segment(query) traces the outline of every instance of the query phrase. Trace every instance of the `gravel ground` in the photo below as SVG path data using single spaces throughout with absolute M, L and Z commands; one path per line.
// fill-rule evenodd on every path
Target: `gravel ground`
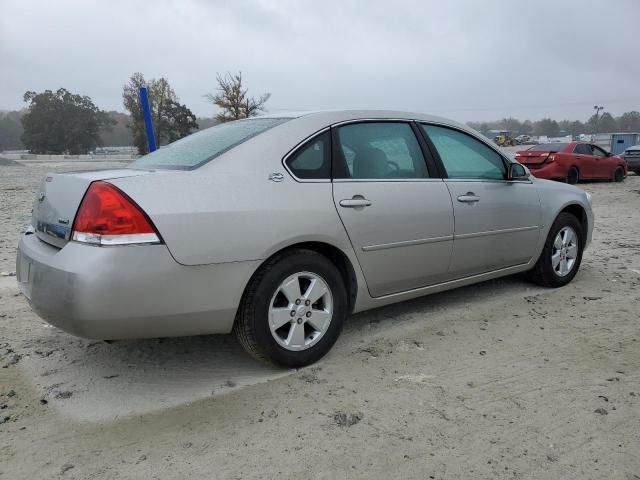
M 42 323 L 18 293 L 13 276 L 0 278 L 0 478 L 285 478 L 548 479 L 573 478 L 640 479 L 640 177 L 630 176 L 623 184 L 591 183 L 580 185 L 593 194 L 597 220 L 593 243 L 574 282 L 562 289 L 550 290 L 533 286 L 517 275 L 356 315 L 350 320 L 332 352 L 315 366 L 297 371 L 275 370 L 249 360 L 230 336 L 165 339 L 108 343 L 76 339 Z M 0 271 L 14 272 L 15 247 L 23 227 L 29 222 L 31 197 L 41 177 L 48 171 L 95 168 L 96 164 L 76 163 L 0 167 Z

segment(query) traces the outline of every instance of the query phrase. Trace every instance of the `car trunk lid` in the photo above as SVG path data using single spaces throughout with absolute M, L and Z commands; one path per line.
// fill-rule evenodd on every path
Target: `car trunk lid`
M 73 222 L 79 206 L 90 184 L 95 181 L 151 174 L 152 171 L 128 169 L 120 169 L 118 170 L 105 170 L 62 173 L 49 173 L 43 179 L 38 189 L 33 203 L 32 218 L 32 225 L 38 238 L 51 245 L 62 248 L 70 239 Z
M 516 160 L 520 163 L 524 165 L 540 165 L 544 163 L 553 152 L 547 151 L 526 151 L 522 152 L 517 152 L 516 156 Z

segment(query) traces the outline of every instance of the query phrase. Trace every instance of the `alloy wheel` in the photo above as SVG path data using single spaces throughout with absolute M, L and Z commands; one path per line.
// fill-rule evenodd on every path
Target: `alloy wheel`
M 569 274 L 572 270 L 576 262 L 578 254 L 578 238 L 574 229 L 569 226 L 565 226 L 559 231 L 554 240 L 552 251 L 551 259 L 553 270 L 559 277 L 563 277 Z
M 291 351 L 298 351 L 310 348 L 322 338 L 331 323 L 333 312 L 333 300 L 330 288 L 325 280 L 317 274 L 309 272 L 300 272 L 289 276 L 278 287 L 271 300 L 269 310 L 269 326 L 272 336 L 281 347 Z

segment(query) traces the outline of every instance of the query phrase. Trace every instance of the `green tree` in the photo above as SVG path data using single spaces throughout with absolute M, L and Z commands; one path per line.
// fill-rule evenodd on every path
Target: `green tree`
M 511 134 L 515 136 L 522 133 L 523 129 L 522 123 L 518 120 L 512 117 L 504 118 L 500 123 L 500 128 L 511 132 Z
M 541 120 L 534 123 L 533 128 L 535 135 L 544 135 L 552 137 L 557 137 L 560 133 L 560 129 L 559 125 L 556 121 L 549 118 L 545 118 Z
M 612 117 L 610 113 L 606 112 L 599 115 L 597 113 L 591 116 L 587 122 L 586 126 L 589 133 L 595 134 L 600 133 L 611 133 L 616 132 L 618 128 L 616 120 Z
M 618 126 L 616 121 L 612 115 L 607 112 L 605 112 L 600 115 L 600 118 L 598 123 L 599 131 L 596 133 L 612 133 L 618 131 Z
M 129 126 L 131 130 L 134 144 L 140 154 L 148 153 L 148 148 L 143 117 L 139 99 L 139 87 L 147 86 L 157 146 L 169 143 L 188 135 L 198 128 L 195 115 L 184 105 L 180 104 L 177 96 L 165 78 L 155 79 L 146 82 L 142 73 L 137 72 L 132 75 L 129 81 L 123 88 L 123 104 L 130 114 L 130 122 Z
M 114 123 L 112 128 L 101 132 L 101 137 L 105 146 L 110 147 L 119 146 L 117 147 L 130 146 L 133 144 L 133 140 L 131 131 L 128 127 L 130 116 L 124 113 L 113 111 L 106 112 Z
M 242 82 L 242 72 L 235 75 L 228 73 L 224 76 L 217 74 L 218 92 L 217 94 L 208 93 L 204 95 L 207 100 L 219 107 L 222 111 L 216 117 L 219 122 L 224 122 L 257 116 L 261 112 L 265 111 L 265 104 L 270 97 L 270 93 L 265 93 L 257 98 L 248 96 L 248 89 L 244 88 Z
M 636 111 L 625 112 L 624 114 L 617 119 L 618 125 L 619 130 L 623 132 L 640 132 L 640 112 Z
M 49 90 L 39 93 L 29 91 L 24 94 L 24 101 L 29 104 L 28 111 L 21 119 L 24 131 L 21 137 L 22 142 L 27 149 L 34 153 L 68 154 L 79 154 L 86 153 L 103 144 L 100 135 L 101 130 L 109 127 L 112 121 L 107 114 L 96 107 L 88 96 L 75 95 L 61 87 L 55 92 Z
M 530 120 L 525 120 L 522 124 L 522 132 L 520 133 L 530 135 L 532 134 L 534 129 L 533 124 Z
M 25 111 L 11 111 L 9 112 L 0 112 L 0 152 L 6 150 L 21 150 L 25 148 L 21 140 L 22 135 L 24 130 L 21 121 L 21 117 Z

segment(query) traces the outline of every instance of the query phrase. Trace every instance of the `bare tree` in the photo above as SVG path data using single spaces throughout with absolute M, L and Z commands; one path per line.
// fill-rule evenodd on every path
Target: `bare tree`
M 261 112 L 265 111 L 265 104 L 270 97 L 271 93 L 265 93 L 256 98 L 247 95 L 248 89 L 244 88 L 242 84 L 242 72 L 235 75 L 228 73 L 224 76 L 217 74 L 218 91 L 215 95 L 210 93 L 204 95 L 206 99 L 220 108 L 223 111 L 217 115 L 218 121 L 223 122 L 256 116 Z

